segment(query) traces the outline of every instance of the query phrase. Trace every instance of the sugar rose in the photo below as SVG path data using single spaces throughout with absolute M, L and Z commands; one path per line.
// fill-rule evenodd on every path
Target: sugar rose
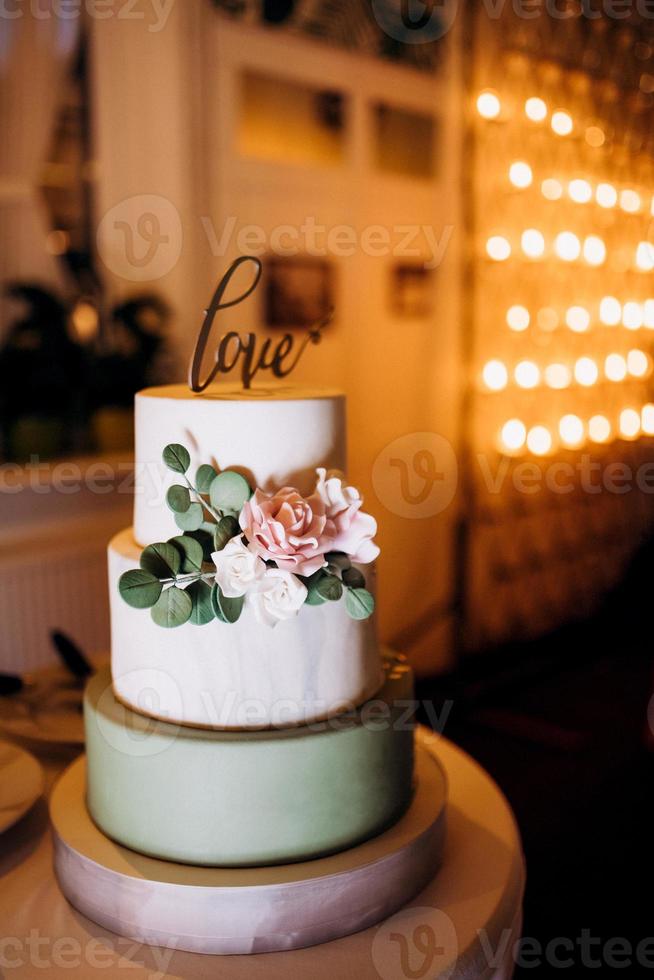
M 269 567 L 257 584 L 256 589 L 249 594 L 249 601 L 258 619 L 266 625 L 273 626 L 279 622 L 294 617 L 304 603 L 307 596 L 307 589 L 300 579 L 290 572 L 277 568 Z
M 363 500 L 358 490 L 354 487 L 347 485 L 342 475 L 333 471 L 328 472 L 323 468 L 317 469 L 318 479 L 315 493 L 323 501 L 326 517 L 334 524 L 335 534 L 330 546 L 330 550 L 343 552 L 351 557 L 352 561 L 363 564 L 373 561 L 380 554 L 380 549 L 372 540 L 377 532 L 377 522 L 372 516 L 361 511 Z
M 326 515 L 323 499 L 316 493 L 305 499 L 295 488 L 286 487 L 271 495 L 257 489 L 252 497 L 244 504 L 238 521 L 248 540 L 250 550 L 264 560 L 273 560 L 279 569 L 305 576 L 311 575 L 325 564 L 325 552 L 334 550 L 333 541 L 335 530 L 334 524 Z
M 225 597 L 239 597 L 245 595 L 261 578 L 266 569 L 264 562 L 244 545 L 239 535 L 228 541 L 223 549 L 212 554 L 212 558 L 216 567 L 216 574 L 215 579 Z

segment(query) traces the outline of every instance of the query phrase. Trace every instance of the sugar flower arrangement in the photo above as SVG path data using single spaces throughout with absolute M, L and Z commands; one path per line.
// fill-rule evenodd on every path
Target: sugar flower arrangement
M 132 608 L 150 608 L 153 621 L 162 627 L 176 627 L 188 622 L 202 626 L 216 619 L 228 624 L 236 622 L 247 605 L 261 622 L 272 626 L 295 615 L 304 604 L 315 606 L 344 599 L 346 610 L 353 619 L 367 619 L 374 609 L 374 598 L 365 586 L 365 577 L 357 566 L 371 563 L 380 552 L 373 540 L 377 527 L 375 519 L 361 510 L 362 500 L 359 490 L 347 484 L 341 474 L 318 468 L 315 489 L 306 497 L 290 486 L 271 493 L 251 489 L 244 476 L 233 470 L 218 471 L 206 463 L 198 468 L 194 486 L 186 476 L 192 460 L 184 445 L 172 444 L 163 449 L 163 462 L 185 482 L 170 487 L 166 498 L 181 534 L 166 541 L 147 546 L 140 555 L 140 567 L 123 573 L 118 584 L 121 596 Z

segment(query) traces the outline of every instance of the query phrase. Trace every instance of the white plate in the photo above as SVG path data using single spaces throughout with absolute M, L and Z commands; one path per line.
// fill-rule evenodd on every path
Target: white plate
M 56 665 L 34 672 L 34 684 L 25 691 L 15 695 L 0 697 L 0 733 L 31 742 L 55 745 L 82 745 L 85 739 L 82 710 L 83 689 L 63 666 Z M 99 667 L 106 657 L 91 658 L 95 667 Z
M 7 742 L 0 742 L 0 833 L 7 830 L 25 814 L 42 794 L 44 782 L 44 773 L 39 763 L 30 753 L 19 747 Z

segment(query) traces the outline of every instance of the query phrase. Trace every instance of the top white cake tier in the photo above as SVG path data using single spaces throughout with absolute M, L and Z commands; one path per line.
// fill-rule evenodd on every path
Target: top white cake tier
M 235 385 L 212 385 L 200 394 L 193 393 L 185 384 L 147 388 L 135 396 L 135 493 L 134 536 L 141 546 L 168 539 L 179 532 L 165 499 L 169 486 L 180 479 L 162 463 L 162 451 L 169 443 L 181 443 L 191 454 L 190 479 L 200 464 L 211 463 L 219 469 L 233 468 L 243 473 L 251 485 L 269 491 L 289 484 L 309 493 L 315 483 L 315 469 L 319 466 L 346 471 L 345 396 L 337 391 L 288 385 L 257 387 L 247 390 Z

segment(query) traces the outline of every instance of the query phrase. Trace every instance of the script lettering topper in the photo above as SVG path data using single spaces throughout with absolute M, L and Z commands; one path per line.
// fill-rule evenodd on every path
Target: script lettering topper
M 258 350 L 256 346 L 256 334 L 252 332 L 241 335 L 235 331 L 230 331 L 221 337 L 215 356 L 215 362 L 205 378 L 201 379 L 202 364 L 216 314 L 245 300 L 255 290 L 260 280 L 263 265 L 258 258 L 251 256 L 241 256 L 233 262 L 218 284 L 204 318 L 190 363 L 188 384 L 193 392 L 202 392 L 220 374 L 226 374 L 234 369 L 240 360 L 241 377 L 244 389 L 249 389 L 253 378 L 259 370 L 270 370 L 278 378 L 287 376 L 296 366 L 309 343 L 318 343 L 321 338 L 321 330 L 330 322 L 333 311 L 329 311 L 318 322 L 311 326 L 298 348 L 294 350 L 295 338 L 289 332 L 276 342 L 269 338 L 265 339 Z M 232 300 L 223 300 L 224 295 L 233 276 L 241 265 L 247 262 L 255 264 L 254 279 L 246 290 Z

